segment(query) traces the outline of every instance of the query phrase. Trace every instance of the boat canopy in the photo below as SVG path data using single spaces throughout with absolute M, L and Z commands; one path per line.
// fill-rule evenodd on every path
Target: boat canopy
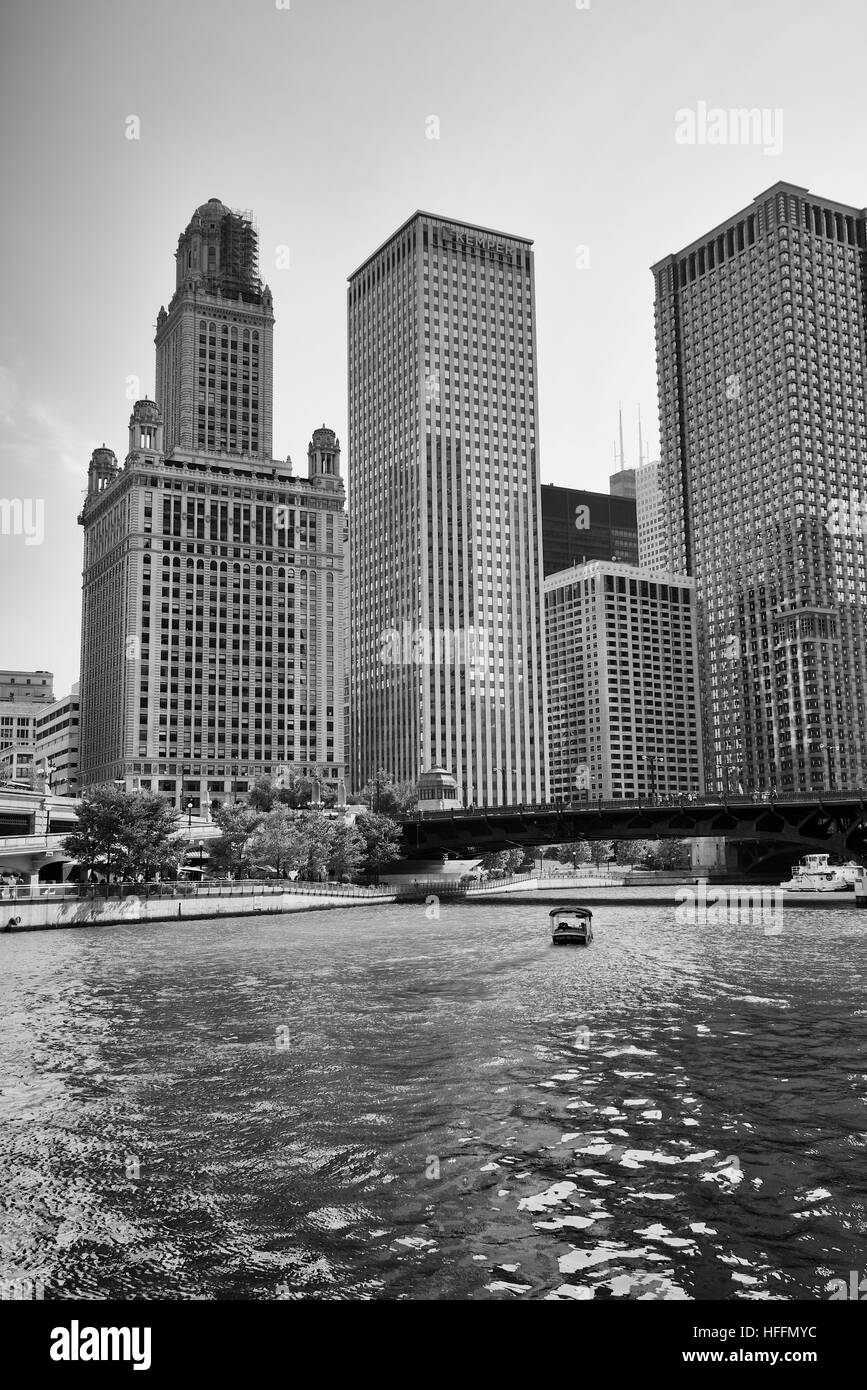
M 562 907 L 552 909 L 549 913 L 549 918 L 556 918 L 561 916 L 570 917 L 577 917 L 583 920 L 592 920 L 593 913 L 589 908 L 578 906 Z

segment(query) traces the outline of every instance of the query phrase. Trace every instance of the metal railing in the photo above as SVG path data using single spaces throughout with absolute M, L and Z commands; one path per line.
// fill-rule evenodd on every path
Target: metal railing
M 856 787 L 794 792 L 722 793 L 671 793 L 662 797 L 632 800 L 592 798 L 579 800 L 541 803 L 519 803 L 497 806 L 460 807 L 448 810 L 416 811 L 401 819 L 404 825 L 437 820 L 473 820 L 530 814 L 569 814 L 615 810 L 635 812 L 687 810 L 698 807 L 717 807 L 724 809 L 730 805 L 763 805 L 809 803 L 817 804 L 830 801 L 866 800 L 867 788 Z
M 0 913 L 4 902 L 23 901 L 85 901 L 135 899 L 144 900 L 154 899 L 258 897 L 292 894 L 311 896 L 342 896 L 364 898 L 392 896 L 395 890 L 386 884 L 380 886 L 339 883 L 335 881 L 271 880 L 241 880 L 229 882 L 209 882 L 202 884 L 178 881 L 174 883 L 64 884 L 17 885 L 0 888 Z

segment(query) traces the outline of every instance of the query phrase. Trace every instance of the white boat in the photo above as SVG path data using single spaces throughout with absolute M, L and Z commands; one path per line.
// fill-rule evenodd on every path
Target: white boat
M 793 869 L 791 879 L 787 882 L 781 882 L 780 887 L 789 892 L 832 892 L 851 891 L 864 871 L 860 866 L 851 861 L 838 865 L 831 865 L 829 854 L 823 853 L 807 854 Z

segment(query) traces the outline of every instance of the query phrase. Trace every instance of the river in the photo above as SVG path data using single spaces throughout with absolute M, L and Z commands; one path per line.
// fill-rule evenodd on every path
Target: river
M 789 910 L 779 935 L 753 925 L 683 926 L 672 908 L 605 905 L 595 910 L 596 941 L 589 950 L 550 947 L 545 904 L 514 900 L 351 909 L 295 915 L 50 931 L 2 937 L 0 1278 L 41 1284 L 46 1298 L 293 1299 L 824 1298 L 830 1281 L 864 1268 L 867 1101 L 867 917 L 850 910 Z

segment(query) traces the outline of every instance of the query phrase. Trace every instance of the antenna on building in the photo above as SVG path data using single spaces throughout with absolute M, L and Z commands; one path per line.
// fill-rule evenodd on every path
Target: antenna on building
M 622 404 L 619 402 L 619 441 L 620 463 L 620 469 L 623 470 L 625 466 L 622 411 Z
M 643 466 L 644 462 L 644 455 L 642 429 L 640 403 L 638 409 L 638 426 L 639 448 L 639 467 Z

